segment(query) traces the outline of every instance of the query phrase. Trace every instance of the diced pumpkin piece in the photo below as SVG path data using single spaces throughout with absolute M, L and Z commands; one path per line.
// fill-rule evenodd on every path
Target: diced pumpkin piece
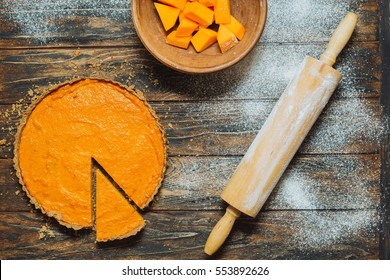
M 186 5 L 187 1 L 188 0 L 159 0 L 159 2 L 175 7 L 181 9 L 179 10 L 183 10 L 185 5 Z
M 215 20 L 216 24 L 225 24 L 230 23 L 231 19 L 230 6 L 230 0 L 216 0 L 216 3 L 214 8 L 215 16 Z
M 216 2 L 216 0 L 198 0 L 199 2 L 200 3 L 207 7 L 214 7 Z
M 208 26 L 212 24 L 214 20 L 214 11 L 201 4 L 198 2 L 188 2 L 185 7 L 183 14 L 186 17 L 196 22 L 202 26 Z
M 179 21 L 180 21 L 184 18 L 186 17 L 184 13 L 186 11 L 187 7 L 187 5 L 191 3 L 192 2 L 187 1 L 185 5 L 183 10 L 180 11 L 179 16 Z
M 195 22 L 185 17 L 180 21 L 180 23 L 177 29 L 176 36 L 180 37 L 191 36 L 194 31 L 198 29 L 199 25 Z
M 218 30 L 217 37 L 218 44 L 220 48 L 222 53 L 224 53 L 239 43 L 236 37 L 228 28 L 223 25 L 220 25 Z
M 181 22 L 182 19 L 185 18 L 185 14 L 184 16 L 183 11 L 180 11 L 178 18 L 179 18 L 179 22 Z
M 242 40 L 243 36 L 244 36 L 245 32 L 246 31 L 244 27 L 235 17 L 231 16 L 231 22 L 228 24 L 224 24 L 224 26 L 228 28 L 239 40 Z
M 175 24 L 179 15 L 180 11 L 180 9 L 166 5 L 154 2 L 154 4 L 158 13 L 164 28 L 167 31 L 172 28 Z
M 176 25 L 177 19 L 179 19 L 178 29 L 169 33 L 166 39 L 166 43 L 186 50 L 191 42 L 197 52 L 201 52 L 217 41 L 222 53 L 224 53 L 236 45 L 243 37 L 246 31 L 243 25 L 235 18 L 230 14 L 230 0 L 156 0 L 162 3 L 154 3 L 165 30 L 167 31 Z M 214 23 L 218 25 L 218 33 L 208 27 Z M 191 35 L 196 31 L 194 36 Z
M 192 35 L 184 37 L 182 35 L 181 37 L 177 36 L 177 32 L 178 31 L 174 30 L 166 37 L 166 43 L 180 48 L 187 49 L 191 40 L 192 36 Z
M 201 52 L 206 49 L 210 46 L 217 41 L 217 34 L 218 33 L 213 30 L 206 28 L 200 28 L 198 32 L 192 37 L 191 42 L 197 52 Z

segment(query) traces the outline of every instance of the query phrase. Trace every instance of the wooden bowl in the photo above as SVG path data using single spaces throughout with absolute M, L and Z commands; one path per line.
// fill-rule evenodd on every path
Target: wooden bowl
M 174 28 L 166 32 L 162 25 L 152 0 L 132 0 L 132 17 L 137 34 L 145 47 L 155 58 L 164 64 L 178 71 L 192 73 L 209 73 L 221 70 L 231 66 L 243 59 L 253 48 L 260 38 L 265 26 L 267 11 L 267 0 L 231 0 L 231 14 L 239 20 L 246 28 L 246 32 L 242 40 L 233 48 L 222 54 L 217 43 L 200 53 L 197 53 L 191 44 L 187 50 L 172 46 L 166 43 L 166 37 Z

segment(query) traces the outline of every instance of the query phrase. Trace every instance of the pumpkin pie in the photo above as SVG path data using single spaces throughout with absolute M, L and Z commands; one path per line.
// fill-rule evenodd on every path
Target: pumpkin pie
M 135 234 L 144 227 L 145 222 L 143 218 L 129 202 L 120 192 L 103 174 L 100 170 L 96 170 L 96 186 L 95 201 L 96 205 L 95 218 L 96 241 L 106 241 L 124 238 Z
M 144 225 L 144 221 L 133 206 L 144 209 L 152 200 L 162 182 L 166 161 L 166 143 L 164 133 L 154 112 L 139 92 L 113 82 L 94 79 L 83 79 L 64 84 L 56 88 L 31 106 L 26 118 L 22 121 L 17 134 L 15 145 L 15 167 L 22 186 L 34 205 L 48 215 L 57 219 L 62 224 L 73 229 L 94 228 L 98 242 L 123 238 L 137 233 Z M 113 185 L 98 169 L 93 177 L 94 162 L 98 164 L 118 186 Z

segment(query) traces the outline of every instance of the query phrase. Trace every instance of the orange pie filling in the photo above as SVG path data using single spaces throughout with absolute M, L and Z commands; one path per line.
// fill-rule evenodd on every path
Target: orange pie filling
M 143 219 L 129 202 L 128 197 L 140 210 L 147 206 L 156 193 L 161 183 L 165 169 L 166 153 L 164 134 L 153 111 L 140 94 L 115 83 L 101 80 L 83 79 L 57 88 L 37 103 L 20 127 L 15 148 L 15 165 L 24 188 L 33 203 L 45 213 L 56 218 L 62 224 L 75 229 L 96 227 L 98 241 L 112 240 L 129 236 L 139 231 L 144 225 Z M 92 186 L 92 159 L 96 160 L 121 188 L 127 198 L 97 172 L 95 187 Z

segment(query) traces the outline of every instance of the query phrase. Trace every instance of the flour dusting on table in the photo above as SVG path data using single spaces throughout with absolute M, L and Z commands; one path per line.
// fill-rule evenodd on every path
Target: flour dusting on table
M 63 36 L 64 30 L 70 27 L 74 29 L 73 31 L 81 33 L 85 31 L 85 25 L 88 23 L 83 21 L 83 16 L 87 15 L 98 18 L 100 17 L 104 18 L 108 15 L 112 18 L 114 14 L 116 20 L 123 20 L 130 12 L 130 1 L 112 0 L 75 0 L 71 1 L 67 0 L 37 0 L 25 2 L 26 1 L 3 0 L 2 4 L 6 17 L 17 25 L 21 29 L 20 33 L 29 36 L 38 41 L 42 44 L 46 44 L 54 39 L 51 38 L 52 35 Z
M 182 91 L 188 94 L 188 82 L 194 84 L 192 88 L 204 93 L 205 98 L 214 98 L 215 103 L 206 102 L 198 108 L 190 105 L 200 111 L 194 114 L 195 125 L 199 125 L 220 119 L 228 119 L 225 130 L 210 132 L 210 137 L 220 134 L 252 133 L 254 137 L 264 118 L 259 116 L 260 111 L 263 117 L 269 108 L 256 99 L 275 100 L 282 92 L 284 87 L 296 71 L 300 62 L 306 54 L 318 56 L 318 44 L 324 45 L 331 35 L 330 30 L 334 29 L 347 11 L 352 10 L 351 2 L 357 7 L 360 1 L 320 0 L 311 1 L 307 0 L 269 0 L 268 22 L 261 42 L 272 43 L 255 48 L 245 61 L 230 70 L 202 77 L 189 77 L 177 82 L 182 84 Z M 321 187 L 313 176 L 291 172 L 281 183 L 277 200 L 288 209 L 301 209 L 293 222 L 295 226 L 292 237 L 303 249 L 307 246 L 324 247 L 358 237 L 360 232 L 377 232 L 378 220 L 377 201 L 370 197 L 365 183 L 352 178 L 349 193 L 342 196 L 344 204 L 356 208 L 355 210 L 339 209 L 336 216 L 331 211 L 322 211 L 330 208 L 327 201 L 311 190 Z M 344 76 L 341 84 L 345 86 L 338 93 L 340 98 L 333 99 L 310 134 L 305 144 L 307 149 L 313 151 L 328 152 L 343 151 L 352 144 L 378 143 L 381 139 L 384 131 L 380 117 L 380 108 L 373 107 L 371 100 L 358 97 L 366 88 L 356 89 L 355 85 L 364 74 L 368 80 L 372 78 L 371 73 L 357 73 L 360 69 L 352 69 L 345 65 L 352 59 L 347 57 L 341 66 L 335 65 Z M 61 36 L 68 22 L 72 22 L 73 31 L 83 31 L 83 26 L 73 26 L 76 18 L 87 14 L 102 18 L 109 12 L 115 13 L 115 19 L 122 20 L 129 14 L 130 1 L 112 0 L 73 0 L 45 0 L 25 1 L 3 0 L 1 6 L 6 17 L 21 29 L 20 34 L 31 37 L 43 45 L 53 40 L 53 34 Z M 201 178 L 195 180 L 193 174 L 185 174 L 194 181 L 186 181 L 179 177 L 177 182 L 184 196 L 191 196 L 191 189 L 196 188 Z M 25 106 L 24 99 L 9 107 L 0 118 L 19 117 Z M 348 168 L 337 166 L 334 172 L 339 176 L 348 176 Z M 0 150 L 10 149 L 11 143 L 0 140 Z M 222 95 L 213 97 L 208 94 L 213 91 L 219 93 L 221 88 L 227 89 Z M 12 134 L 11 127 L 2 128 L 3 134 Z M 301 35 L 311 42 L 300 45 Z M 234 99 L 231 103 L 224 102 L 218 103 L 218 99 Z M 161 87 L 162 80 L 156 72 L 159 82 L 153 85 Z M 286 42 L 298 42 L 299 44 L 278 45 Z M 216 119 L 210 120 L 205 118 L 215 114 Z M 342 124 L 346 120 L 351 120 L 349 125 Z M 354 55 L 353 50 L 349 49 L 348 53 Z M 288 220 L 289 211 L 285 211 Z M 199 168 L 193 168 L 197 173 Z M 204 119 L 198 120 L 202 115 Z
M 299 174 L 293 171 L 281 181 L 278 189 L 276 198 L 282 206 L 288 209 L 301 209 L 291 224 L 292 239 L 301 247 L 324 247 L 340 243 L 348 239 L 357 239 L 362 232 L 372 234 L 377 231 L 379 217 L 376 209 L 379 207 L 379 198 L 371 195 L 369 190 L 366 186 L 368 182 L 362 182 L 355 178 L 348 177 L 348 171 L 348 166 L 342 166 L 335 164 L 334 175 L 347 177 L 350 185 L 340 188 L 321 185 L 321 183 L 309 174 Z M 360 168 L 371 168 L 368 166 L 360 166 Z M 285 219 L 289 219 L 287 211 Z M 336 193 L 341 190 L 345 193 Z M 332 197 L 326 197 L 326 195 L 332 195 Z M 333 163 L 330 158 L 329 163 Z
M 272 27 L 268 27 L 269 20 L 266 26 L 264 36 L 261 40 L 275 42 L 298 42 L 302 37 L 307 38 L 312 42 L 327 40 L 331 36 L 329 27 L 337 25 L 340 20 L 344 17 L 346 13 L 350 11 L 354 12 L 358 6 L 353 4 L 358 4 L 360 0 L 351 1 L 339 0 L 296 0 L 292 1 L 288 0 L 272 0 L 268 2 L 268 11 L 267 18 L 273 18 Z

